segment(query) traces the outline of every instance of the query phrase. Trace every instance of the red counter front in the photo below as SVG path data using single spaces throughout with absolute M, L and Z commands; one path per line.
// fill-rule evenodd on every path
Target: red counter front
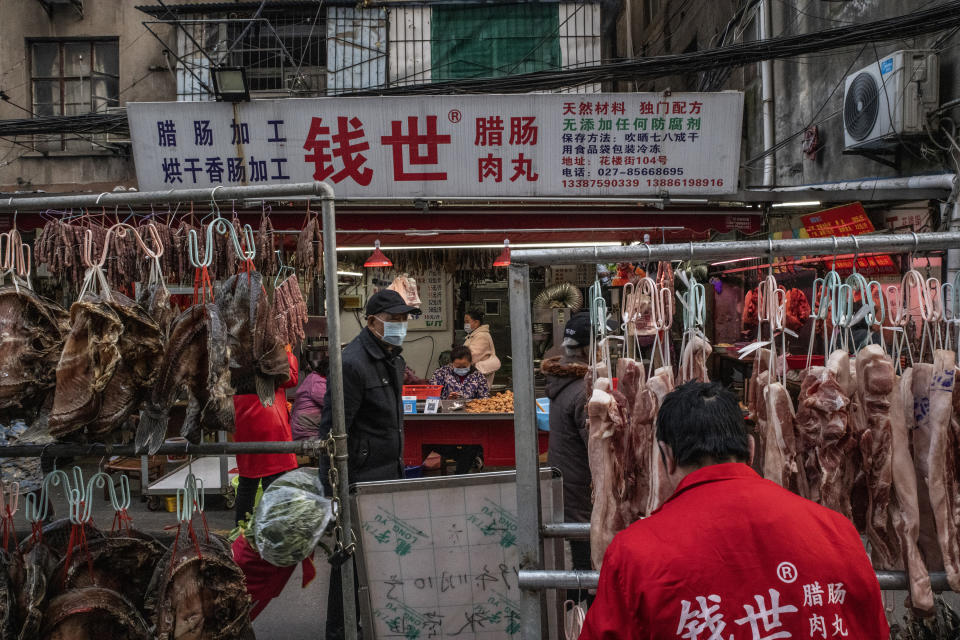
M 480 445 L 483 450 L 484 464 L 489 467 L 515 467 L 514 414 L 412 414 L 404 416 L 404 463 L 409 466 L 420 465 L 430 450 L 430 445 Z M 538 449 L 541 454 L 547 452 L 548 432 L 538 431 Z

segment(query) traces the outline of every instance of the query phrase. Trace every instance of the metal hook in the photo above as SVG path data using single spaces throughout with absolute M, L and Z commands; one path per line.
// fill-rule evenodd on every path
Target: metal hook
M 100 205 L 100 201 L 102 197 L 109 194 L 109 192 L 104 192 L 100 194 L 99 194 L 95 202 L 95 205 Z
M 831 270 L 835 272 L 836 264 L 836 258 L 838 247 L 838 243 L 837 238 L 835 235 L 833 238 L 833 258 Z
M 855 235 L 851 235 L 851 239 L 853 240 L 855 247 L 855 252 L 852 265 L 852 273 L 857 273 L 857 263 L 859 255 L 859 243 L 857 238 Z

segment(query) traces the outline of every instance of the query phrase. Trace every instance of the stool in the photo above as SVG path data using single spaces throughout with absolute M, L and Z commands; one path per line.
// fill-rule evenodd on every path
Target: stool
M 130 479 L 138 481 L 137 495 L 142 495 L 145 484 L 142 476 L 141 461 L 140 457 L 121 457 L 108 461 L 103 469 L 106 474 L 122 473 L 128 475 Z M 166 456 L 148 456 L 147 466 L 148 472 L 147 484 L 163 475 L 165 468 Z M 104 499 L 109 500 L 108 488 L 104 486 Z M 135 493 L 131 487 L 131 494 Z

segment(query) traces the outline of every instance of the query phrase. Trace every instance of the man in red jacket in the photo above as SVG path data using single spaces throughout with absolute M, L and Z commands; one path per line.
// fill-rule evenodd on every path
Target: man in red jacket
M 580 638 L 586 640 L 641 639 L 720 640 L 842 639 L 881 640 L 890 637 L 877 580 L 856 528 L 840 514 L 802 498 L 757 475 L 749 466 L 755 449 L 735 397 L 718 384 L 690 382 L 666 396 L 658 416 L 657 437 L 670 479 L 676 488 L 670 499 L 657 511 L 617 534 L 604 556 L 596 599 L 590 608 Z

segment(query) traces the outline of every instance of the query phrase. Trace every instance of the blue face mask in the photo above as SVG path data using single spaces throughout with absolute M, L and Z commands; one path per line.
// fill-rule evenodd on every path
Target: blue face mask
M 407 322 L 396 322 L 384 321 L 383 340 L 388 343 L 395 346 L 400 346 L 404 341 L 407 331 Z
M 454 367 L 456 368 L 453 368 L 454 373 L 460 376 L 466 376 L 470 371 L 470 367 L 460 368 Z

